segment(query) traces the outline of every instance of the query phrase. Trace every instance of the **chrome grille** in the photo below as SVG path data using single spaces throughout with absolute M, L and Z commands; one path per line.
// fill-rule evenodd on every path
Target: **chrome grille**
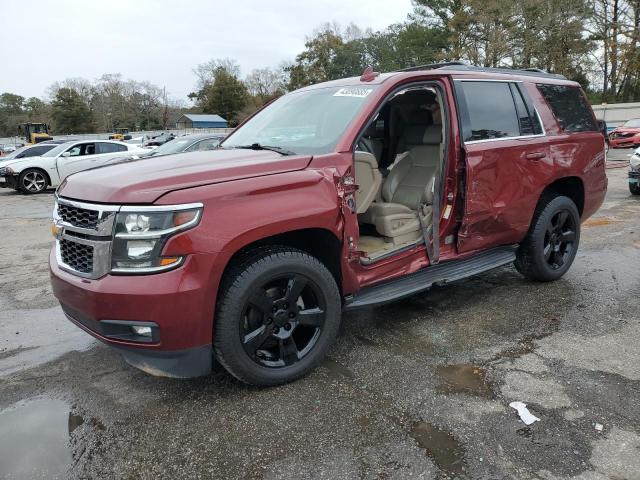
M 61 239 L 60 242 L 60 251 L 61 257 L 64 263 L 76 271 L 87 274 L 93 273 L 93 264 L 94 250 L 93 246 L 77 243 L 71 240 Z
M 120 207 L 116 205 L 105 205 L 74 201 L 63 198 L 57 198 L 53 216 L 54 221 L 58 229 L 56 248 L 56 253 L 58 264 L 61 268 L 81 277 L 95 279 L 100 278 L 108 273 L 110 269 L 111 242 L 113 235 L 115 216 Z
M 58 206 L 57 214 L 64 222 L 77 227 L 88 229 L 94 229 L 97 227 L 99 216 L 99 212 L 96 210 L 92 210 L 81 208 L 71 205 L 60 203 Z

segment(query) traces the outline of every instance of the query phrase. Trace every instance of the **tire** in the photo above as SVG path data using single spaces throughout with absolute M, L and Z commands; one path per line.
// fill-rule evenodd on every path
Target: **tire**
M 341 298 L 335 279 L 326 267 L 317 259 L 302 251 L 286 247 L 270 247 L 253 251 L 235 265 L 224 277 L 217 310 L 213 344 L 217 359 L 229 373 L 241 381 L 253 385 L 268 386 L 288 383 L 303 376 L 316 367 L 326 354 L 338 333 L 341 315 Z
M 536 281 L 547 282 L 559 279 L 566 273 L 572 264 L 579 246 L 580 232 L 580 217 L 576 205 L 570 198 L 563 196 L 555 196 L 541 203 L 536 210 L 533 222 L 527 235 L 517 251 L 515 266 L 518 271 L 526 277 Z
M 43 192 L 48 187 L 48 180 L 46 175 L 41 169 L 28 169 L 20 173 L 18 180 L 18 190 L 25 194 L 34 194 Z
M 640 184 L 631 184 L 630 182 L 629 187 L 630 193 L 633 195 L 640 195 Z

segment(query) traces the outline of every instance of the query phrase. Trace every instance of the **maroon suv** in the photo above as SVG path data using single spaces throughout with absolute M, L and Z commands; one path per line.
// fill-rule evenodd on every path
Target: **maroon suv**
M 486 69 L 454 63 L 425 66 L 381 75 L 369 69 L 361 76 L 314 85 L 285 95 L 249 118 L 214 151 L 188 153 L 73 174 L 58 190 L 54 215 L 56 242 L 50 257 L 52 287 L 70 321 L 122 352 L 128 362 L 152 374 L 188 377 L 207 374 L 216 360 L 238 379 L 251 384 L 273 385 L 299 378 L 319 363 L 338 333 L 342 312 L 388 302 L 449 282 L 511 263 L 532 281 L 553 281 L 565 274 L 577 255 L 581 223 L 601 206 L 606 190 L 604 138 L 578 84 L 545 72 Z

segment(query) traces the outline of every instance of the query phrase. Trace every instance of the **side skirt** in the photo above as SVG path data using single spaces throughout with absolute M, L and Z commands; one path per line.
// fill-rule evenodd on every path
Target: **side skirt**
M 517 246 L 495 248 L 478 254 L 466 259 L 449 261 L 422 269 L 410 275 L 369 287 L 363 289 L 355 295 L 346 299 L 344 307 L 344 312 L 386 303 L 404 298 L 428 289 L 434 284 L 444 284 L 479 274 L 513 262 L 516 257 L 515 253 Z

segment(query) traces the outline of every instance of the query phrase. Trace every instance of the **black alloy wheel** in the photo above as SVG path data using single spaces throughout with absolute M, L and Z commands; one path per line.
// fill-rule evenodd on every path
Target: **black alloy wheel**
M 303 376 L 313 369 L 323 359 L 338 333 L 342 308 L 341 296 L 334 276 L 322 262 L 307 253 L 290 247 L 277 246 L 255 248 L 235 260 L 224 277 L 218 300 L 214 326 L 213 343 L 217 360 L 230 373 L 243 382 L 255 385 L 276 385 L 292 381 Z
M 562 268 L 567 261 L 573 257 L 574 246 L 576 239 L 576 229 L 575 220 L 570 211 L 565 209 L 559 211 L 552 216 L 547 225 L 544 241 L 544 259 L 551 268 L 555 270 Z
M 326 310 L 324 298 L 319 288 L 311 279 L 299 274 L 290 274 L 277 278 L 271 279 L 263 285 L 258 287 L 246 303 L 243 316 L 243 323 L 240 333 L 244 351 L 258 364 L 272 368 L 279 368 L 291 365 L 303 359 L 313 348 L 317 342 L 325 322 Z
M 565 196 L 553 196 L 543 198 L 536 209 L 532 223 L 526 237 L 521 243 L 516 254 L 515 268 L 529 279 L 546 282 L 557 280 L 565 274 L 573 263 L 579 246 L 580 234 L 580 215 L 573 200 Z

